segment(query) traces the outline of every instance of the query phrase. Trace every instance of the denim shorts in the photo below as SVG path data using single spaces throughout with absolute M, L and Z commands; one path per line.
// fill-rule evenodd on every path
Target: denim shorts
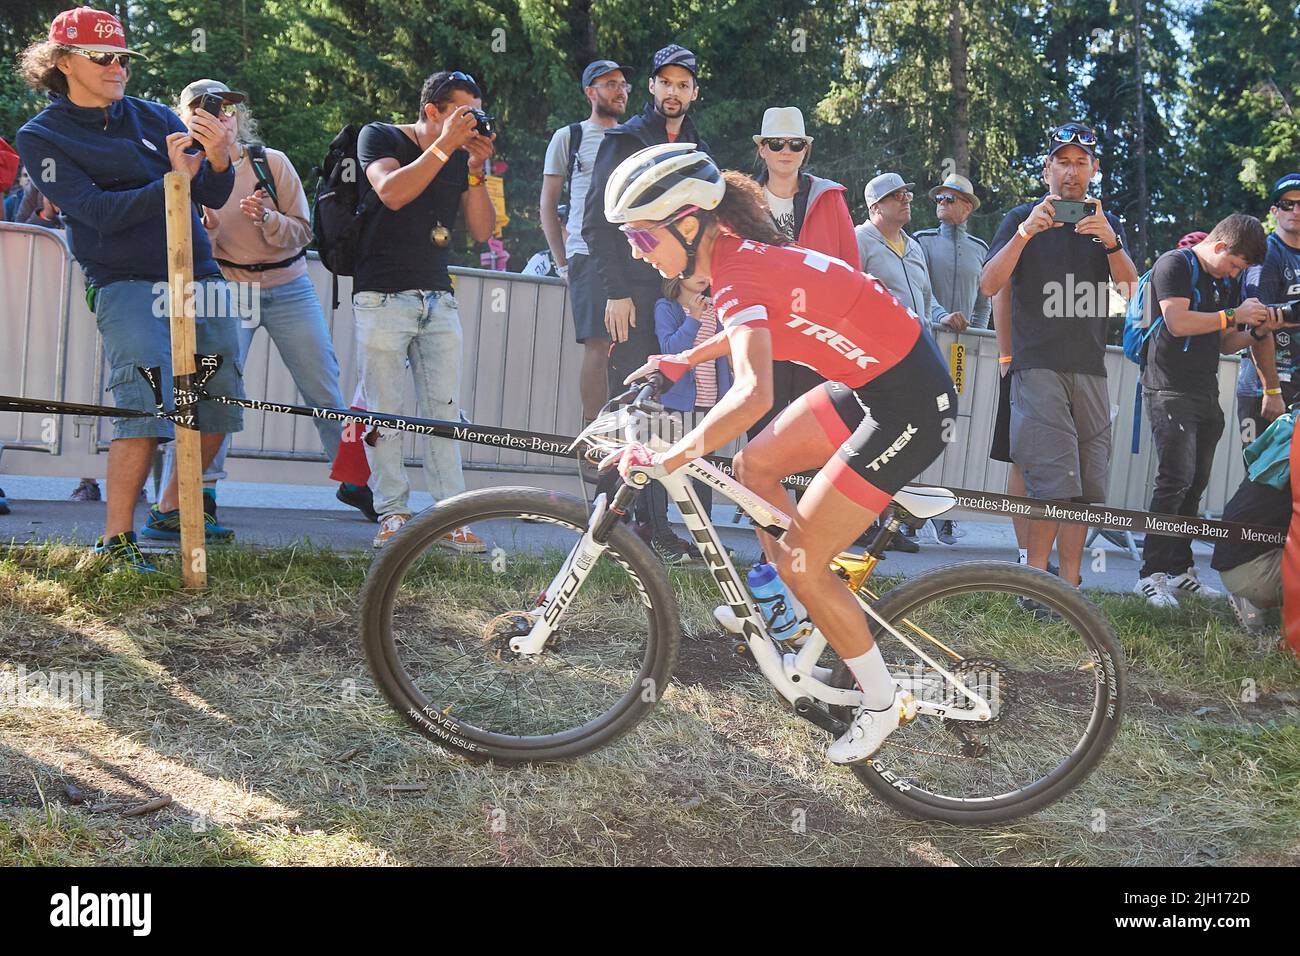
M 160 367 L 164 405 L 172 407 L 172 364 L 166 283 L 124 279 L 99 288 L 95 301 L 95 313 L 109 371 L 107 383 L 116 407 L 152 412 L 157 410 L 153 390 L 136 367 Z M 196 351 L 200 354 L 221 354 L 223 365 L 207 384 L 209 393 L 244 399 L 235 299 L 225 279 L 212 278 L 199 281 L 195 304 Z M 198 403 L 199 429 L 204 432 L 231 433 L 243 430 L 243 409 L 206 401 Z M 154 437 L 168 440 L 174 437 L 174 425 L 162 418 L 113 418 L 114 438 Z

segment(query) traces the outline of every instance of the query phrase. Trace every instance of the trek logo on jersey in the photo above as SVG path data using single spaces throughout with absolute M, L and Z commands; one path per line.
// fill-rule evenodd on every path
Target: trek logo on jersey
M 866 354 L 864 350 L 836 330 L 825 327 L 800 316 L 791 314 L 791 321 L 787 322 L 787 327 L 798 331 L 807 336 L 814 337 L 843 355 L 847 360 L 855 362 L 864 371 L 872 363 L 879 364 L 879 360 Z
M 1300 283 L 1296 283 L 1288 287 L 1285 293 L 1287 297 L 1300 296 Z
M 917 432 L 918 428 L 909 423 L 903 433 L 883 452 L 866 466 L 874 471 L 879 471 L 881 466 L 887 463 L 903 449 Z

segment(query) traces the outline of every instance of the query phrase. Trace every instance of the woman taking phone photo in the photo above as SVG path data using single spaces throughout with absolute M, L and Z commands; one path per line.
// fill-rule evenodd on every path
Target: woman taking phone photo
M 773 399 L 773 362 L 796 361 L 832 381 L 798 398 L 734 459 L 735 473 L 747 488 L 793 516 L 790 528 L 779 540 L 759 531 L 764 553 L 861 685 L 865 702 L 846 732 L 827 752 L 832 763 L 853 763 L 870 757 L 892 731 L 915 714 L 915 699 L 895 686 L 855 596 L 829 568 L 830 559 L 852 543 L 875 519 L 896 493 L 941 454 L 946 422 L 956 417 L 956 394 L 944 363 L 916 320 L 878 282 L 843 261 L 787 243 L 771 221 L 759 184 L 738 172 L 721 173 L 711 159 L 688 144 L 667 144 L 643 149 L 623 162 L 610 178 L 604 197 L 608 221 L 621 224 L 636 258 L 645 259 L 664 276 L 706 279 L 712 288 L 722 330 L 711 339 L 675 356 L 652 356 L 628 381 L 658 370 L 673 379 L 687 368 L 728 355 L 735 383 L 695 428 L 662 454 L 635 442 L 603 464 L 625 475 L 634 464 L 664 475 L 740 436 L 770 409 Z M 780 482 L 790 474 L 821 469 L 795 508 Z

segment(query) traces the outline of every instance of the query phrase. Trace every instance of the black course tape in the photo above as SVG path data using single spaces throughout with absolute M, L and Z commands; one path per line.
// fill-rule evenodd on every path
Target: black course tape
M 1102 505 L 1032 499 L 990 492 L 947 487 L 961 509 L 1010 517 L 1020 517 L 1094 526 L 1101 530 L 1211 540 L 1284 546 L 1287 528 L 1125 510 Z M 577 458 L 577 452 L 568 451 L 573 437 L 498 427 L 315 406 L 306 406 L 204 395 L 207 400 L 253 410 L 385 427 L 417 434 L 558 457 Z M 158 417 L 174 420 L 175 413 L 151 412 L 0 396 L 0 412 L 43 412 L 121 417 Z M 783 483 L 792 488 L 806 487 L 816 472 L 793 475 Z M 731 475 L 731 459 L 706 455 L 706 459 Z

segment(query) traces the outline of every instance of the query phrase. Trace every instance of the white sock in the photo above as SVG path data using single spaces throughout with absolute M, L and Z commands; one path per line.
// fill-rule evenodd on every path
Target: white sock
M 1018 563 L 1022 565 L 1026 565 L 1028 560 L 1027 549 L 1021 548 L 1018 551 Z
M 883 710 L 890 706 L 894 698 L 897 687 L 885 663 L 877 645 L 873 645 L 871 650 L 857 657 L 844 661 L 856 679 L 863 692 L 865 706 L 871 710 Z

